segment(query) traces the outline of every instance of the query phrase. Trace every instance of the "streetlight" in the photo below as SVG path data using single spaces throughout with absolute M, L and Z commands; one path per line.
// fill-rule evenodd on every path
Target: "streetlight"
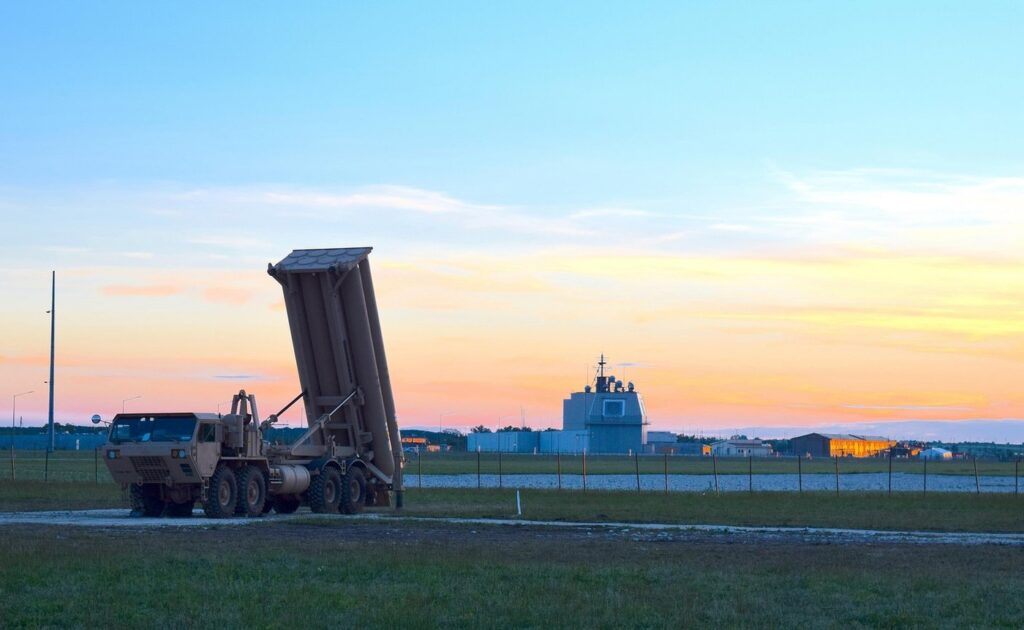
M 136 400 L 142 398 L 142 395 L 137 395 L 122 400 L 122 413 L 125 413 L 125 403 L 129 401 Z
M 21 396 L 33 393 L 34 389 L 24 392 L 12 395 L 12 423 L 11 446 L 13 453 L 14 447 L 15 426 L 16 408 L 16 399 Z
M 457 413 L 456 411 L 447 411 L 439 414 L 439 433 L 443 431 L 443 426 L 442 419 L 447 416 Z

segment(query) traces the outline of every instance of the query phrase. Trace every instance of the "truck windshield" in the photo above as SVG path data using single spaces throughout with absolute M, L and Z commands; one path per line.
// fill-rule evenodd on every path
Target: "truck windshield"
M 187 441 L 191 440 L 196 424 L 196 419 L 187 417 L 171 417 L 149 416 L 151 417 L 122 418 L 115 420 L 111 428 L 110 439 L 112 443 L 135 442 L 168 442 Z

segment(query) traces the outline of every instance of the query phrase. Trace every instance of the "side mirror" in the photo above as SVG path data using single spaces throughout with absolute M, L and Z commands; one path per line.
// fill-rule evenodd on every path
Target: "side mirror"
M 101 423 L 102 421 L 101 416 L 98 414 L 94 414 L 91 418 L 92 423 L 97 425 Z

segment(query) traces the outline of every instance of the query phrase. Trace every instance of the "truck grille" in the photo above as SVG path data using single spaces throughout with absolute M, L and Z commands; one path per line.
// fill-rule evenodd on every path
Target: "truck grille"
M 144 483 L 164 482 L 170 472 L 162 457 L 153 457 L 137 456 L 130 459 L 137 473 L 141 476 Z

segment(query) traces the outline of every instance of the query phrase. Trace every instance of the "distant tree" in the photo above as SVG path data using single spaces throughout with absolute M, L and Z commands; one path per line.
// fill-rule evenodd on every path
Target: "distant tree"
M 533 430 L 529 427 L 518 427 L 509 425 L 499 429 L 498 428 L 498 432 L 530 432 Z
M 470 428 L 470 433 L 492 433 L 491 429 L 482 425 L 478 425 Z

